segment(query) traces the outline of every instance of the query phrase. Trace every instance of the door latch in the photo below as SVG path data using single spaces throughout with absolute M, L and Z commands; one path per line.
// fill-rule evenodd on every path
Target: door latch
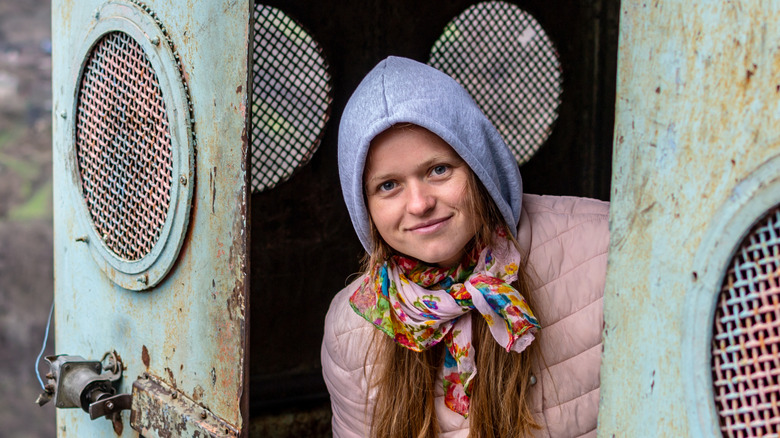
M 116 390 L 113 385 L 122 377 L 122 362 L 116 352 L 107 352 L 100 361 L 93 361 L 87 360 L 80 356 L 58 355 L 46 357 L 46 361 L 50 363 L 50 371 L 46 374 L 47 382 L 44 391 L 35 402 L 42 406 L 53 399 L 57 408 L 80 408 L 89 414 L 92 420 L 101 417 L 111 418 L 122 410 L 131 408 L 132 402 L 132 394 L 116 394 Z

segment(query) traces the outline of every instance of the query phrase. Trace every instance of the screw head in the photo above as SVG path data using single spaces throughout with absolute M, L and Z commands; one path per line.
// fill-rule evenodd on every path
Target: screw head
M 109 401 L 105 405 L 107 409 L 112 410 L 114 409 L 114 405 L 113 402 Z
M 159 45 L 160 41 L 159 37 L 157 36 L 155 36 L 151 38 L 150 42 L 154 45 L 156 46 Z
M 67 112 L 64 110 L 60 112 L 60 116 L 64 119 L 68 118 L 67 117 Z
M 179 179 L 180 183 L 184 186 L 188 185 L 187 184 L 187 177 L 185 175 L 181 175 Z
M 207 418 L 207 414 L 206 410 L 203 410 L 201 413 L 201 417 L 202 419 L 206 419 Z

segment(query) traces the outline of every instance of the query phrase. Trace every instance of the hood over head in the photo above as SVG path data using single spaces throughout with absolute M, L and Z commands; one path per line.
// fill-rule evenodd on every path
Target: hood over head
M 338 153 L 339 173 L 343 195 L 354 227 L 363 246 L 369 252 L 372 248 L 368 213 L 363 194 L 363 175 L 367 154 L 371 141 L 380 133 L 399 123 L 409 123 L 420 126 L 439 136 L 455 150 L 474 172 L 490 194 L 511 231 L 515 233 L 520 217 L 522 194 L 522 182 L 517 163 L 501 136 L 464 88 L 448 75 L 425 64 L 406 58 L 388 57 L 373 68 L 358 86 L 346 106 L 340 122 L 338 141 Z

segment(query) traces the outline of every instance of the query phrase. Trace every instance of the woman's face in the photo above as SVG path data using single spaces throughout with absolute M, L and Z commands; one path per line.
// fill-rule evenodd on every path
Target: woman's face
M 465 247 L 475 234 L 476 226 L 475 220 L 467 205 L 468 182 L 471 171 L 468 166 L 450 146 L 436 135 L 420 126 L 389 129 L 374 139 L 369 150 L 364 175 L 364 183 L 369 213 L 379 233 L 386 243 L 396 251 L 432 265 L 447 267 L 455 266 L 463 256 Z

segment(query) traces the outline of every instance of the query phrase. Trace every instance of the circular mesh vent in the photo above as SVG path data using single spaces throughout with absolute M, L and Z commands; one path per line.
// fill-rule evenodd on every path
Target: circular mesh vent
M 252 79 L 252 191 L 262 191 L 288 179 L 295 171 L 308 162 L 320 144 L 322 133 L 329 116 L 329 110 L 332 99 L 328 66 L 317 43 L 302 27 L 284 13 L 274 8 L 256 4 L 254 16 L 254 37 Z
M 107 247 L 120 258 L 131 261 L 139 260 L 149 253 L 159 238 L 166 219 L 171 197 L 172 171 L 172 156 L 171 141 L 165 105 L 156 74 L 139 44 L 124 32 L 110 32 L 95 44 L 87 58 L 79 85 L 76 108 L 76 151 L 84 198 L 95 229 Z
M 547 139 L 556 120 L 562 87 L 562 76 L 557 51 L 539 23 L 529 14 L 514 5 L 497 0 L 473 5 L 449 23 L 432 49 L 429 61 L 430 65 L 450 75 L 469 91 L 479 106 L 502 135 L 520 164 L 526 162 Z
M 717 303 L 712 345 L 712 364 L 715 402 L 724 436 L 733 437 L 777 437 L 780 427 L 780 207 L 775 207 L 753 228 L 736 253 L 725 277 Z

